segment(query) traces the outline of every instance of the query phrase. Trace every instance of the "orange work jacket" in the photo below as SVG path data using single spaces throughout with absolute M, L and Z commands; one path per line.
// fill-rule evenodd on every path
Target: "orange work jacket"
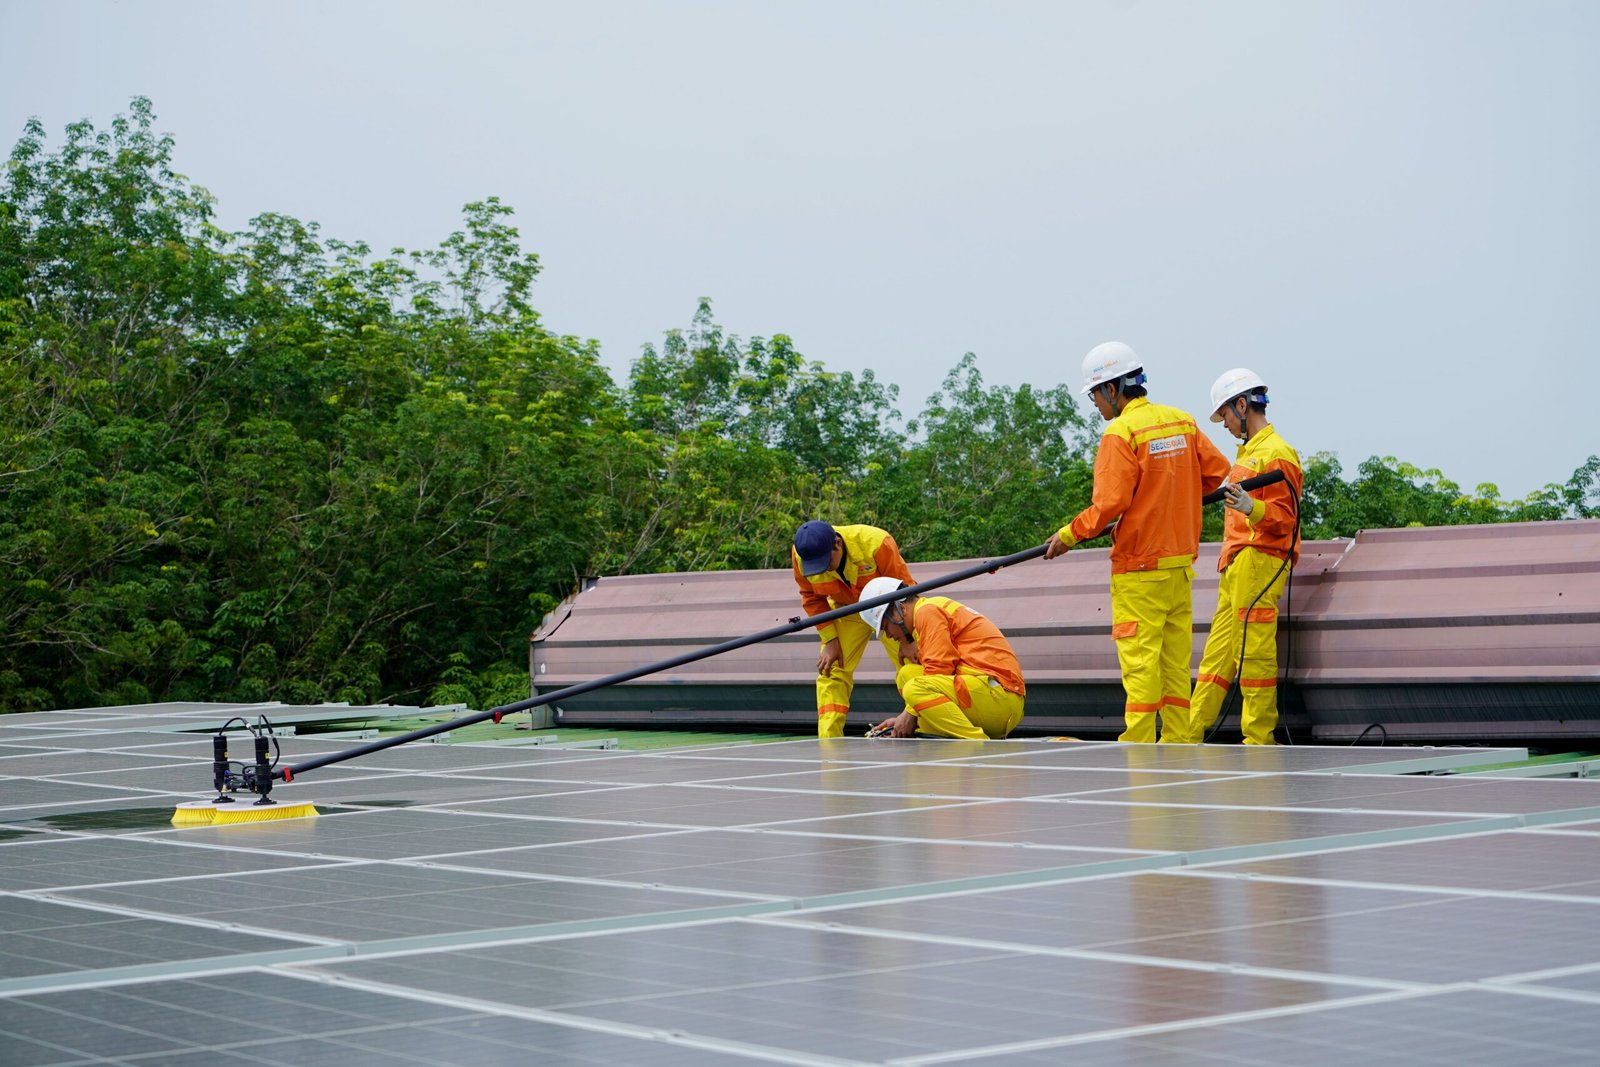
M 1241 549 L 1250 547 L 1279 559 L 1289 559 L 1291 567 L 1299 553 L 1297 534 L 1298 501 L 1303 485 L 1303 473 L 1297 452 L 1269 424 L 1239 448 L 1229 480 L 1236 483 L 1273 470 L 1282 470 L 1286 480 L 1253 492 L 1254 504 L 1249 516 L 1231 508 L 1226 509 L 1223 547 L 1219 559 L 1219 571 L 1225 569 Z
M 916 643 L 920 663 L 926 675 L 955 675 L 959 672 L 972 673 L 994 678 L 1007 692 L 1025 696 L 1025 687 L 1020 665 L 1011 647 L 997 626 L 983 615 L 955 601 L 939 596 L 918 597 L 912 621 L 912 636 Z
M 1128 402 L 1120 414 L 1106 425 L 1096 456 L 1092 502 L 1057 534 L 1069 546 L 1094 537 L 1116 521 L 1111 558 L 1112 574 L 1192 566 L 1197 555 L 1202 522 L 1200 497 L 1221 485 L 1231 469 L 1226 458 L 1207 436 L 1199 432 L 1192 415 L 1141 397 Z

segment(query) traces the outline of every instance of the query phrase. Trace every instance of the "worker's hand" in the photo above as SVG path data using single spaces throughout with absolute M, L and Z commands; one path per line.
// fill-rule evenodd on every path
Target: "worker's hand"
M 838 639 L 834 638 L 823 643 L 817 664 L 817 671 L 819 678 L 829 675 L 833 668 L 842 662 L 843 657 L 841 644 Z
M 916 735 L 918 719 L 908 711 L 904 711 L 893 719 L 885 721 L 890 727 L 890 735 L 897 738 L 910 738 Z
M 1247 492 L 1237 484 L 1228 483 L 1223 486 L 1225 497 L 1225 505 L 1248 516 L 1253 508 L 1253 500 Z
M 1044 557 L 1047 560 L 1053 559 L 1067 552 L 1071 546 L 1061 540 L 1058 533 L 1053 533 L 1047 542 Z
M 920 663 L 919 653 L 917 645 L 915 641 L 901 643 L 899 646 L 899 652 L 901 663 Z

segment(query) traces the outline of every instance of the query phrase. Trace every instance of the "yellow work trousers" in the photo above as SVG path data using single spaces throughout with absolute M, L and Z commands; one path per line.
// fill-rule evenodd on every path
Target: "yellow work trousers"
M 954 675 L 927 675 L 920 664 L 904 663 L 897 672 L 896 685 L 907 710 L 918 719 L 918 734 L 977 740 L 1006 738 L 1015 728 L 1023 716 L 1024 697 L 1001 688 L 997 681 L 981 674 L 964 672 Z
M 1187 731 L 1190 708 L 1190 665 L 1192 634 L 1192 566 L 1113 574 L 1111 581 L 1113 630 L 1125 693 L 1125 729 L 1119 741 L 1147 743 L 1156 742 L 1158 716 L 1163 727 L 1162 741 L 1178 741 Z
M 872 634 L 870 627 L 857 616 L 847 616 L 834 622 L 842 653 L 841 662 L 816 680 L 818 719 L 818 736 L 822 738 L 843 736 L 846 717 L 849 710 L 855 672 Z M 880 636 L 881 641 L 889 653 L 891 664 L 898 666 L 897 645 L 885 636 Z
M 1245 744 L 1273 744 L 1278 717 L 1277 692 L 1278 673 L 1277 652 L 1278 604 L 1289 573 L 1282 559 L 1245 547 L 1230 562 L 1220 579 L 1219 602 L 1201 661 L 1185 741 L 1199 742 L 1215 721 L 1226 696 L 1236 677 L 1242 691 L 1241 723 Z

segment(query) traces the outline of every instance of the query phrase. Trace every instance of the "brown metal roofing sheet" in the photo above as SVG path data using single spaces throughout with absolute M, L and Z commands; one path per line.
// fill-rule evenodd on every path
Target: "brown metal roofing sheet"
M 1367 702 L 1416 702 L 1406 686 L 1448 687 L 1460 703 L 1460 687 L 1496 683 L 1505 695 L 1490 712 L 1513 719 L 1531 686 L 1561 686 L 1556 704 L 1568 714 L 1575 702 L 1600 715 L 1600 520 L 1366 531 L 1353 540 L 1306 542 L 1296 569 L 1279 654 L 1313 718 L 1318 714 L 1318 686 L 1340 687 L 1335 702 L 1348 711 L 1350 687 L 1368 687 Z M 783 624 L 801 612 L 797 588 L 788 570 L 623 576 L 600 579 L 534 635 L 530 664 L 535 685 L 545 692 Z M 938 590 L 992 618 L 1010 638 L 1028 679 L 1030 720 L 1039 714 L 1094 714 L 1110 725 L 1120 718 L 1120 675 L 1109 631 L 1108 551 L 1078 550 L 1057 561 L 1031 561 Z M 631 697 L 691 711 L 697 699 L 763 720 L 766 710 L 803 708 L 810 700 L 818 640 L 806 631 L 649 676 L 573 705 L 618 707 Z M 1217 598 L 1217 544 L 1207 544 L 1196 565 L 1194 663 L 1198 662 Z M 885 656 L 869 650 L 857 675 L 861 691 L 882 707 L 892 679 Z M 927 581 L 980 560 L 913 562 L 913 575 Z

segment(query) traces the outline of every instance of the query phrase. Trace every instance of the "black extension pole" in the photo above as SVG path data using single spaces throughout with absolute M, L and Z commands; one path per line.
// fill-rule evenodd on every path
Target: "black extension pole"
M 1281 468 L 1234 483 L 1246 491 L 1258 489 L 1283 481 L 1285 476 Z M 1202 504 L 1211 504 L 1222 500 L 1225 495 L 1225 489 L 1220 488 L 1202 496 Z
M 498 723 L 506 715 L 538 707 L 789 634 L 855 614 L 871 608 L 939 588 L 1042 556 L 1047 546 L 1039 545 L 1010 555 L 976 564 L 931 580 L 815 615 L 801 617 L 779 626 L 656 662 L 571 686 L 553 692 L 373 742 L 352 749 L 307 760 L 299 764 L 274 770 L 271 776 L 290 783 L 297 774 L 491 719 Z M 1238 483 L 1248 491 L 1283 479 L 1282 471 L 1275 471 Z M 1224 493 L 1219 489 L 1201 498 L 1206 505 L 1220 500 Z
M 1042 556 L 1046 546 L 1039 545 L 1008 556 L 974 565 L 941 577 L 812 616 L 803 616 L 788 623 L 650 664 L 620 672 L 521 701 L 373 742 L 353 749 L 316 758 L 273 772 L 287 782 L 303 772 L 490 719 L 498 723 L 503 716 L 537 707 L 803 630 L 912 595 L 953 584 L 962 580 Z

